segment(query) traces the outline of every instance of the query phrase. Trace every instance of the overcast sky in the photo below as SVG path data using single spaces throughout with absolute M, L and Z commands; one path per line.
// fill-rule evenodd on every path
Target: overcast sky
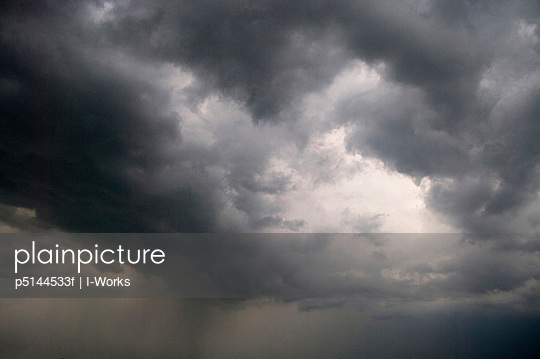
M 0 65 L 1 112 L 1 218 L 4 231 L 54 229 L 76 232 L 264 232 L 289 231 L 312 232 L 536 232 L 540 225 L 538 167 L 540 151 L 538 25 L 538 2 L 414 1 L 355 2 L 351 1 L 158 1 L 125 1 L 32 1 L 1 4 L 0 43 L 3 55 Z
M 229 1 L 44 0 L 0 2 L 0 232 L 153 232 L 446 233 L 538 233 L 540 228 L 540 7 L 538 1 L 415 0 L 391 1 L 307 0 Z M 150 321 L 160 333 L 177 330 L 196 346 L 171 346 L 196 356 L 210 356 L 235 340 L 230 356 L 256 353 L 255 348 L 282 356 L 297 356 L 293 346 L 269 347 L 264 336 L 279 336 L 277 328 L 286 325 L 289 333 L 341 323 L 343 327 L 333 337 L 346 358 L 385 349 L 372 343 L 405 338 L 411 317 L 419 320 L 416 333 L 446 333 L 443 326 L 473 328 L 479 316 L 502 331 L 486 333 L 484 339 L 506 337 L 506 330 L 523 333 L 537 320 L 540 276 L 537 237 L 443 236 L 423 243 L 395 240 L 369 243 L 360 257 L 348 257 L 350 247 L 312 246 L 313 239 L 297 244 L 260 241 L 249 247 L 206 244 L 228 256 L 204 257 L 203 275 L 218 287 L 257 297 L 261 293 L 277 301 L 214 306 L 219 313 L 195 331 Z M 33 357 L 46 346 L 23 313 L 0 309 L 0 318 L 21 320 L 21 326 L 0 328 L 9 354 Z M 71 303 L 73 312 L 84 320 L 87 332 L 104 325 L 106 311 L 120 304 Z M 350 291 L 373 299 L 392 295 L 409 300 L 389 305 L 330 300 L 310 302 L 306 297 L 343 296 Z M 207 313 L 207 304 L 183 304 L 163 302 L 145 316 L 166 316 L 172 306 L 181 313 Z M 117 342 L 95 337 L 96 347 L 130 357 L 135 341 Z M 374 335 L 362 350 L 352 346 L 360 329 L 347 318 L 370 321 Z M 46 320 L 51 320 L 51 336 L 67 330 L 51 318 L 58 315 L 55 302 L 42 300 Z M 158 343 L 174 339 L 162 334 L 151 340 L 146 348 L 153 355 L 165 355 Z M 124 324 L 131 313 L 154 305 L 131 302 L 119 317 Z M 245 349 L 238 337 L 266 322 Z M 186 260 L 200 259 L 198 249 L 180 247 Z M 295 338 L 306 346 L 324 333 L 310 333 Z M 272 325 L 263 318 L 278 314 L 292 319 Z M 300 302 L 280 301 L 300 287 Z M 81 355 L 61 340 L 48 345 Z M 473 346 L 469 356 L 486 354 L 487 346 Z M 9 308 L 33 306 L 35 302 L 6 302 Z M 26 337 L 37 339 L 35 351 L 27 349 Z M 437 345 L 425 347 L 427 355 L 436 355 Z M 325 353 L 316 346 L 301 354 Z M 421 310 L 426 299 L 437 302 Z M 447 315 L 457 312 L 458 325 Z M 283 282 L 273 283 L 275 270 Z M 509 327 L 499 326 L 509 317 Z

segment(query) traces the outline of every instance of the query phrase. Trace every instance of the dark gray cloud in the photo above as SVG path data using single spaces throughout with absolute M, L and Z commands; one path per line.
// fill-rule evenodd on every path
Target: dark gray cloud
M 294 188 L 284 173 L 262 178 L 272 149 L 251 140 L 225 154 L 226 146 L 241 136 L 233 132 L 220 134 L 213 149 L 183 144 L 180 119 L 171 103 L 172 90 L 139 70 L 172 64 L 192 72 L 197 80 L 185 93 L 186 106 L 196 108 L 211 94 L 241 103 L 256 123 L 293 121 L 302 115 L 303 97 L 328 85 L 350 60 L 357 59 L 377 67 L 383 79 L 376 91 L 351 95 L 339 102 L 328 126 L 349 126 L 348 149 L 383 160 L 389 167 L 418 179 L 429 177 L 434 185 L 426 200 L 430 208 L 447 215 L 452 224 L 467 231 L 529 231 L 537 228 L 538 143 L 538 5 L 534 2 L 484 4 L 476 1 L 349 2 L 350 1 L 286 1 L 116 2 L 94 1 L 70 3 L 36 1 L 2 6 L 1 48 L 2 135 L 2 194 L 6 204 L 36 209 L 39 217 L 71 230 L 94 231 L 209 231 L 239 228 L 258 230 L 270 226 L 299 228 L 289 223 L 303 219 L 283 218 L 281 205 L 269 202 L 264 194 L 278 195 Z M 224 197 L 232 198 L 234 208 L 245 216 L 247 225 L 223 224 Z M 177 184 L 163 189 L 156 178 L 175 167 Z M 309 126 L 289 137 L 297 146 L 309 139 Z M 211 173 L 210 166 L 222 167 L 225 179 Z
M 91 232 L 172 231 L 212 231 L 214 227 L 213 213 L 219 205 L 212 197 L 213 186 L 204 180 L 188 183 L 160 193 L 154 186 L 152 176 L 171 164 L 179 164 L 174 154 L 175 148 L 182 140 L 180 128 L 181 118 L 168 108 L 169 96 L 166 90 L 130 73 L 123 73 L 101 56 L 107 56 L 91 46 L 92 34 L 83 36 L 78 26 L 79 16 L 69 17 L 70 7 L 50 9 L 51 4 L 41 4 L 52 13 L 48 16 L 32 11 L 24 15 L 3 12 L 2 41 L 2 101 L 1 105 L 2 119 L 0 132 L 1 150 L 1 192 L 4 203 L 36 209 L 38 217 L 70 230 Z
M 305 1 L 292 3 L 284 1 L 236 2 L 205 1 L 195 4 L 188 2 L 154 2 L 150 5 L 134 2 L 114 7 L 113 19 L 105 25 L 112 42 L 127 46 L 141 55 L 189 65 L 203 78 L 218 86 L 221 90 L 244 103 L 256 119 L 277 120 L 281 112 L 306 92 L 315 90 L 331 80 L 346 62 L 347 58 L 356 57 L 372 63 L 381 61 L 388 65 L 388 72 L 394 79 L 423 89 L 433 105 L 443 113 L 441 126 L 459 122 L 474 101 L 474 94 L 483 61 L 475 37 L 468 34 L 462 26 L 441 25 L 441 17 L 449 17 L 439 5 L 425 14 L 419 13 L 417 2 L 393 2 Z M 455 7 L 446 6 L 451 12 Z
M 539 185 L 540 8 L 537 1 L 328 1 L 110 1 L 4 1 L 0 5 L 0 222 L 1 230 L 97 232 L 234 232 L 314 228 L 310 218 L 285 216 L 288 197 L 309 180 L 314 191 L 366 170 L 361 164 L 345 165 L 322 144 L 309 154 L 311 139 L 340 127 L 346 134 L 347 151 L 383 161 L 385 168 L 397 171 L 428 187 L 424 200 L 428 208 L 444 216 L 455 229 L 470 232 L 535 232 L 540 228 Z M 489 357 L 497 355 L 537 357 L 539 279 L 538 239 L 471 236 L 458 240 L 394 240 L 382 236 L 334 242 L 324 235 L 316 238 L 248 241 L 209 238 L 170 246 L 172 269 L 164 274 L 152 268 L 137 268 L 137 279 L 160 275 L 165 282 L 209 296 L 269 297 L 268 302 L 208 305 L 165 302 L 6 302 L 1 311 L 1 356 L 133 357 L 137 355 L 211 357 L 330 357 L 377 357 Z M 354 63 L 363 63 L 381 77 L 373 87 L 357 91 L 343 87 L 322 112 L 306 99 L 320 97 Z M 349 207 L 337 210 L 339 226 L 365 232 L 381 230 L 388 215 L 384 210 Z M 284 166 L 278 159 L 292 153 L 299 157 Z M 330 209 L 334 204 L 335 191 L 323 197 Z
M 307 91 L 317 89 L 322 84 L 330 81 L 344 63 L 340 53 L 326 51 L 334 40 L 333 33 L 328 26 L 337 7 L 331 2 L 298 2 L 294 4 L 284 1 L 235 2 L 205 1 L 195 3 L 187 1 L 173 3 L 163 1 L 150 4 L 131 2 L 124 6 L 116 6 L 113 12 L 114 20 L 106 24 L 106 32 L 113 43 L 128 47 L 140 55 L 188 65 L 202 78 L 230 96 L 243 102 L 256 119 L 278 120 L 281 111 L 290 105 Z
M 380 58 L 389 69 L 385 79 L 390 82 L 378 91 L 352 96 L 341 104 L 339 118 L 353 128 L 348 143 L 349 149 L 382 159 L 391 167 L 419 179 L 427 175 L 434 183 L 426 199 L 430 207 L 447 215 L 455 226 L 471 232 L 524 231 L 537 231 L 538 181 L 538 102 L 538 39 L 534 33 L 538 25 L 538 8 L 531 3 L 488 5 L 469 2 L 437 2 L 415 22 L 412 12 L 406 12 L 389 27 L 403 26 L 402 31 L 389 31 L 388 40 L 396 36 L 396 42 L 387 53 L 382 53 Z

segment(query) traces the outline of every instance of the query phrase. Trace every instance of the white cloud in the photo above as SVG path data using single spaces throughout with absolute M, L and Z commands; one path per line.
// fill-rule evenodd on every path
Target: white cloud
M 430 181 L 426 179 L 416 184 L 412 178 L 389 169 L 380 160 L 347 151 L 345 142 L 349 129 L 336 123 L 335 105 L 351 95 L 372 91 L 383 85 L 378 70 L 356 60 L 337 76 L 332 84 L 320 91 L 308 94 L 287 116 L 298 116 L 291 122 L 254 125 L 246 111 L 232 99 L 207 93 L 205 98 L 194 105 L 189 99 L 190 92 L 200 90 L 193 76 L 177 67 L 165 69 L 172 75 L 162 77 L 167 86 L 172 86 L 175 95 L 172 100 L 175 110 L 182 117 L 183 150 L 196 151 L 195 157 L 215 156 L 209 167 L 215 180 L 224 184 L 225 207 L 222 220 L 238 224 L 249 232 L 249 216 L 278 218 L 263 229 L 270 232 L 290 231 L 286 223 L 305 224 L 293 229 L 305 232 L 447 232 L 455 231 L 443 223 L 425 207 L 423 196 L 429 189 Z M 254 186 L 260 189 L 280 177 L 284 187 L 280 190 L 252 193 Z M 236 204 L 240 195 L 249 195 L 253 204 L 247 214 Z M 244 190 L 248 183 L 254 184 L 244 193 L 238 193 Z M 230 183 L 233 177 L 240 183 Z

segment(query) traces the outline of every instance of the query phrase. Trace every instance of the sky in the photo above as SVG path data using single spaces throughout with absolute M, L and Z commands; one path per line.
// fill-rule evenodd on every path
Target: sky
M 94 0 L 68 1 L 25 1 L 0 3 L 0 232 L 69 233 L 391 233 L 390 240 L 369 242 L 361 256 L 350 258 L 342 254 L 357 247 L 337 249 L 329 242 L 312 250 L 316 235 L 299 244 L 257 240 L 253 246 L 206 244 L 236 261 L 208 256 L 202 271 L 216 287 L 254 296 L 248 303 L 151 301 L 68 301 L 75 315 L 86 319 L 78 336 L 102 327 L 108 309 L 126 305 L 120 321 L 127 326 L 129 314 L 156 305 L 146 316 L 164 316 L 173 306 L 178 313 L 218 312 L 193 332 L 170 322 L 153 323 L 159 333 L 176 330 L 196 346 L 169 345 L 197 357 L 212 357 L 226 342 L 235 344 L 229 356 L 252 356 L 258 350 L 287 358 L 326 352 L 312 348 L 302 354 L 291 344 L 276 348 L 261 338 L 280 336 L 281 325 L 307 349 L 310 343 L 328 344 L 320 338 L 329 322 L 343 324 L 333 337 L 344 358 L 366 353 L 393 356 L 380 342 L 397 339 L 397 351 L 436 356 L 435 338 L 419 352 L 411 338 L 433 332 L 440 342 L 449 329 L 470 334 L 450 336 L 445 345 L 447 355 L 483 356 L 494 348 L 486 344 L 538 325 L 540 197 L 540 5 L 537 1 L 415 0 L 356 1 L 342 0 L 180 1 Z M 20 327 L 1 327 L 2 338 L 10 338 L 10 356 L 33 357 L 44 350 L 66 349 L 72 356 L 85 357 L 63 341 L 50 339 L 74 323 L 67 317 L 57 322 L 59 308 L 54 300 L 6 300 L 0 316 L 22 321 Z M 133 355 L 131 338 L 122 343 L 97 336 L 86 350 L 115 351 L 116 357 Z M 43 338 L 20 309 L 42 304 L 51 337 Z M 308 297 L 339 296 L 351 288 L 361 291 L 370 302 L 323 300 L 313 304 Z M 270 283 L 276 262 L 282 266 L 277 274 L 301 290 L 300 300 L 291 300 L 285 287 Z M 151 356 L 170 356 L 159 342 L 173 343 L 172 336 L 156 334 L 147 347 Z M 510 347 L 539 350 L 525 334 L 507 339 Z M 382 305 L 380 293 L 393 289 L 404 302 Z M 418 243 L 400 233 L 448 233 Z M 200 258 L 197 249 L 181 247 L 187 262 Z M 333 286 L 328 270 L 348 277 Z M 479 331 L 485 336 L 476 345 L 469 335 Z M 238 338 L 253 332 L 248 349 Z M 40 344 L 29 350 L 24 338 L 34 338 Z M 260 267 L 244 255 L 260 256 Z M 418 325 L 407 338 L 407 327 L 413 322 Z M 236 285 L 230 273 L 243 274 Z M 458 343 L 470 351 L 453 352 Z M 316 275 L 305 275 L 305 262 Z M 276 317 L 276 323 L 267 321 L 265 314 Z M 418 296 L 403 296 L 413 288 Z M 354 346 L 359 335 L 366 341 Z M 437 305 L 420 305 L 428 299 Z

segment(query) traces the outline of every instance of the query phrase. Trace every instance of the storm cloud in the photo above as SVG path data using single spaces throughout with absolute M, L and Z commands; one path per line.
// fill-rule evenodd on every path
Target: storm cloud
M 442 215 L 457 231 L 535 231 L 538 227 L 538 57 L 538 3 L 532 2 L 485 4 L 480 2 L 414 1 L 401 2 L 299 1 L 178 2 L 94 1 L 72 3 L 36 1 L 1 6 L 1 110 L 2 202 L 8 207 L 33 209 L 40 220 L 70 231 L 99 232 L 151 232 L 155 231 L 200 232 L 273 229 L 301 230 L 313 220 L 289 215 L 282 199 L 299 188 L 289 173 L 271 168 L 272 157 L 292 145 L 297 147 L 294 157 L 305 158 L 307 145 L 331 129 L 345 129 L 345 145 L 350 154 L 382 161 L 386 167 L 409 177 L 417 183 L 426 179 L 431 185 L 422 199 L 428 209 Z M 322 112 L 308 98 L 323 95 L 356 60 L 371 68 L 381 78 L 373 88 L 343 88 Z M 378 230 L 384 212 L 355 213 L 356 218 L 378 218 L 352 227 Z M 191 115 L 205 122 L 212 139 L 194 136 Z M 205 114 L 210 100 L 222 105 Z M 295 160 L 298 172 L 302 163 Z
M 537 233 L 540 228 L 540 6 L 537 1 L 415 0 L 357 1 L 339 0 L 183 1 L 93 0 L 0 2 L 0 232 L 49 232 L 53 244 L 61 232 L 219 232 L 190 236 L 176 243 L 136 234 L 130 245 L 162 246 L 168 255 L 167 270 L 145 267 L 92 267 L 92 273 L 130 276 L 138 293 L 209 300 L 45 300 L 2 299 L 0 352 L 6 356 L 131 357 L 135 356 L 256 357 L 479 357 L 506 356 L 537 357 L 540 280 Z M 409 235 L 335 236 L 335 232 L 459 232 L 423 237 Z M 121 241 L 105 235 L 95 241 L 104 247 Z M 9 282 L 12 264 L 2 269 L 2 283 Z M 13 242 L 2 256 L 6 262 L 20 242 Z M 287 232 L 281 235 L 259 234 L 252 238 L 240 232 Z M 68 243 L 77 247 L 89 244 L 83 236 Z M 289 232 L 324 232 L 309 235 Z

